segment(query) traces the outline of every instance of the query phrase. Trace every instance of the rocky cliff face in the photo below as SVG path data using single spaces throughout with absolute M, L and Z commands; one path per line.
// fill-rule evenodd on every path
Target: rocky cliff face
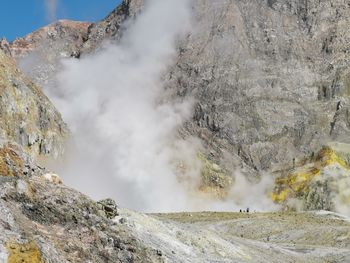
M 89 28 L 92 23 L 62 20 L 51 24 L 25 36 L 25 37 L 16 39 L 11 43 L 6 43 L 5 39 L 2 42 L 3 49 L 20 63 L 17 64 L 22 70 L 33 78 L 38 85 L 43 86 L 52 86 L 54 75 L 59 69 L 59 60 L 63 58 L 72 57 L 80 57 L 80 51 L 82 43 L 86 41 Z
M 179 60 L 169 77 L 169 86 L 175 90 L 179 96 L 195 96 L 198 101 L 193 120 L 188 123 L 187 130 L 198 135 L 205 134 L 204 141 L 211 149 L 216 145 L 215 155 L 220 159 L 224 150 L 239 156 L 242 161 L 255 170 L 268 170 L 277 164 L 291 165 L 293 158 L 309 155 L 320 148 L 323 143 L 333 140 L 347 140 L 349 129 L 347 114 L 348 110 L 348 79 L 349 69 L 347 65 L 349 58 L 347 43 L 350 36 L 347 29 L 349 22 L 349 6 L 343 1 L 292 1 L 287 4 L 283 1 L 196 1 L 195 8 L 197 23 L 196 29 L 181 46 Z
M 177 63 L 166 75 L 166 87 L 173 91 L 174 97 L 194 97 L 197 102 L 192 117 L 181 130 L 182 136 L 193 135 L 201 139 L 206 148 L 207 159 L 227 171 L 228 175 L 238 168 L 248 175 L 257 175 L 263 171 L 272 171 L 287 167 L 292 168 L 295 160 L 307 158 L 319 151 L 327 142 L 334 141 L 348 142 L 350 122 L 349 117 L 349 55 L 348 44 L 350 36 L 348 29 L 350 9 L 348 4 L 342 0 L 332 1 L 295 0 L 287 3 L 283 1 L 264 1 L 194 0 L 193 5 L 194 26 L 191 33 L 179 42 Z M 89 26 L 87 31 L 78 29 L 80 39 L 72 42 L 76 53 L 83 55 L 101 49 L 103 40 L 118 41 L 123 32 L 123 23 L 127 19 L 132 19 L 142 8 L 143 0 L 132 0 L 124 2 L 102 21 Z M 64 49 L 59 38 L 51 41 L 44 57 L 54 54 L 56 58 L 61 56 Z M 8 48 L 11 53 L 15 53 L 17 42 L 31 42 L 34 37 L 30 35 L 24 39 L 10 44 Z M 53 63 L 43 63 L 44 68 L 51 68 L 53 72 L 57 69 L 57 60 Z M 48 75 L 30 72 L 35 79 L 50 79 Z M 28 59 L 31 53 L 26 51 Z
M 277 164 L 291 165 L 293 158 L 300 158 L 320 149 L 325 142 L 335 140 L 347 140 L 349 123 L 348 116 L 349 70 L 347 66 L 349 58 L 347 44 L 350 36 L 347 29 L 350 10 L 348 4 L 343 1 L 301 1 L 297 0 L 287 3 L 280 1 L 217 1 L 197 0 L 192 3 L 195 20 L 193 32 L 179 44 L 179 58 L 175 67 L 171 69 L 168 75 L 168 87 L 174 90 L 177 96 L 194 96 L 198 102 L 191 120 L 186 124 L 186 130 L 202 138 L 215 160 L 224 164 L 223 157 L 225 152 L 238 161 L 257 171 L 268 170 Z M 91 25 L 81 41 L 75 42 L 78 54 L 98 49 L 102 40 L 113 38 L 117 39 L 122 33 L 122 23 L 128 18 L 135 16 L 142 6 L 142 1 L 124 1 L 122 5 L 112 12 L 105 20 Z M 49 53 L 57 54 L 62 48 L 54 46 Z M 10 45 L 10 50 L 16 50 L 16 41 Z
M 68 130 L 60 115 L 53 105 L 43 93 L 41 89 L 17 69 L 15 61 L 6 55 L 0 49 L 0 142 L 2 146 L 8 143 L 16 144 L 23 147 L 25 151 L 31 154 L 34 158 L 40 155 L 48 155 L 57 156 L 63 153 L 63 146 L 65 138 L 68 134 Z

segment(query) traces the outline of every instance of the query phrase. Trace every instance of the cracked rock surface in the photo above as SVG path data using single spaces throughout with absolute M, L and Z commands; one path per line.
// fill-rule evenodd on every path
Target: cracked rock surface
M 0 49 L 0 145 L 5 145 L 8 143 L 17 144 L 23 147 L 24 150 L 31 154 L 33 158 L 40 156 L 50 155 L 56 157 L 63 153 L 64 141 L 68 134 L 68 129 L 62 119 L 60 114 L 38 86 L 30 79 L 17 69 L 15 61 L 7 55 Z
M 194 97 L 198 102 L 193 111 L 193 118 L 188 120 L 181 133 L 200 137 L 214 161 L 231 171 L 240 166 L 249 174 L 273 169 L 275 165 L 291 165 L 293 159 L 309 155 L 318 150 L 328 141 L 348 141 L 350 123 L 349 116 L 349 47 L 350 34 L 348 29 L 350 13 L 349 4 L 344 0 L 327 1 L 310 0 L 306 1 L 296 0 L 287 2 L 280 0 L 269 1 L 193 0 L 194 27 L 192 31 L 186 38 L 179 41 L 177 62 L 166 75 L 166 87 L 171 89 L 176 97 Z M 143 4 L 143 0 L 126 0 L 102 21 L 90 25 L 82 38 L 75 42 L 77 54 L 86 55 L 101 48 L 102 41 L 108 39 L 118 40 L 122 34 L 122 26 L 124 21 L 137 15 Z M 59 44 L 60 40 L 53 39 L 48 51 L 59 56 L 62 49 Z M 227 157 L 234 161 L 235 168 L 226 167 Z M 14 42 L 8 47 L 14 49 Z

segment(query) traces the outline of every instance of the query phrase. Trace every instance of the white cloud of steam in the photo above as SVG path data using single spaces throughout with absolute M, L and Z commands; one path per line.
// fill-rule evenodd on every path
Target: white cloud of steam
M 161 102 L 164 93 L 161 80 L 162 75 L 171 64 L 176 54 L 175 43 L 176 38 L 189 30 L 190 20 L 189 0 L 176 1 L 170 0 L 152 0 L 147 2 L 142 14 L 130 25 L 119 45 L 109 45 L 103 52 L 81 60 L 68 60 L 63 62 L 65 70 L 58 75 L 59 93 L 52 89 L 48 96 L 54 101 L 73 132 L 75 145 L 71 162 L 62 173 L 65 180 L 96 198 L 111 196 L 123 205 L 142 211 L 180 210 L 187 206 L 186 190 L 177 179 L 174 160 L 179 159 L 191 160 L 186 176 L 187 180 L 199 172 L 200 166 L 196 156 L 197 143 L 185 144 L 177 138 L 176 129 L 190 115 L 192 107 L 191 101 L 179 102 Z
M 57 18 L 56 13 L 57 15 L 57 12 L 58 0 L 45 0 L 45 7 L 46 15 L 47 19 L 51 22 L 56 20 Z
M 252 202 L 261 202 L 261 194 L 265 196 L 264 189 L 255 188 L 253 194 L 249 185 L 241 176 L 236 176 L 236 180 L 242 185 L 233 188 L 229 202 L 215 202 L 196 195 L 194 190 L 198 187 L 201 164 L 197 156 L 201 146 L 198 140 L 191 138 L 184 140 L 179 138 L 176 131 L 179 125 L 191 115 L 193 103 L 189 100 L 185 101 L 167 100 L 161 78 L 176 57 L 175 40 L 190 30 L 191 18 L 189 0 L 148 0 L 140 16 L 129 25 L 120 43 L 108 45 L 102 52 L 79 60 L 71 59 L 63 61 L 64 70 L 58 75 L 59 88 L 47 90 L 49 97 L 53 100 L 72 130 L 74 137 L 66 164 L 56 167 L 66 184 L 71 185 L 97 199 L 108 197 L 115 198 L 120 205 L 141 211 L 151 212 L 209 210 L 236 210 L 240 205 L 247 206 Z
M 251 210 L 264 211 L 273 211 L 278 209 L 278 206 L 273 203 L 269 197 L 269 194 L 272 193 L 274 185 L 274 178 L 268 174 L 264 174 L 259 182 L 255 183 L 249 182 L 243 174 L 238 171 L 236 171 L 234 175 L 234 179 L 235 179 L 233 187 L 231 189 L 228 199 L 233 200 L 237 208 L 239 207 L 248 208 L 248 206 Z

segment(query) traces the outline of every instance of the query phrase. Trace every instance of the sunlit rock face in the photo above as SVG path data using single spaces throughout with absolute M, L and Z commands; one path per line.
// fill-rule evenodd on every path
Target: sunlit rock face
M 349 56 L 347 43 L 350 36 L 348 30 L 350 7 L 343 1 L 288 1 L 211 1 L 199 0 L 194 3 L 196 25 L 192 34 L 180 44 L 178 62 L 169 75 L 169 87 L 175 91 L 177 96 L 194 96 L 198 102 L 193 115 L 186 128 L 190 133 L 199 135 L 212 152 L 213 156 L 221 160 L 227 151 L 234 158 L 239 158 L 241 162 L 258 171 L 269 170 L 277 165 L 292 165 L 293 159 L 303 155 L 307 156 L 320 149 L 321 145 L 331 140 L 348 140 L 349 129 L 348 110 L 349 69 L 347 63 Z
M 56 157 L 62 154 L 64 141 L 68 134 L 68 130 L 60 115 L 52 104 L 44 94 L 40 88 L 18 70 L 14 60 L 6 55 L 0 49 L 0 141 L 1 145 L 5 145 L 9 143 L 22 146 L 25 151 L 29 153 L 35 158 L 41 156 L 50 155 Z
M 318 154 L 307 159 L 297 160 L 294 168 L 280 172 L 282 175 L 276 179 L 276 187 L 274 192 L 271 197 L 276 202 L 282 204 L 286 209 L 307 210 L 328 210 L 341 212 L 345 214 L 349 212 L 350 204 L 350 194 L 349 190 L 350 182 L 350 165 L 349 167 L 350 148 L 350 144 L 331 143 L 323 148 Z
M 194 0 L 193 5 L 193 23 L 192 32 L 178 43 L 178 57 L 176 65 L 170 69 L 166 76 L 167 87 L 174 91 L 176 97 L 195 97 L 197 102 L 192 119 L 188 121 L 184 128 L 184 132 L 200 137 L 206 146 L 211 158 L 231 171 L 241 166 L 250 174 L 254 174 L 258 171 L 269 170 L 275 165 L 290 165 L 293 159 L 319 150 L 321 145 L 328 141 L 347 140 L 349 129 L 348 110 L 349 78 L 349 70 L 347 66 L 349 55 L 347 44 L 350 37 L 347 27 L 349 20 L 349 5 L 343 1 L 293 1 L 286 3 L 282 1 L 222 1 Z M 101 48 L 102 40 L 111 39 L 117 42 L 123 31 L 123 22 L 137 15 L 142 8 L 143 1 L 125 1 L 105 19 L 90 26 L 88 32 L 78 30 L 83 37 L 78 39 L 75 45 L 78 54 L 86 54 Z M 58 45 L 53 44 L 47 49 L 54 54 L 61 54 L 64 49 Z M 234 167 L 228 167 L 226 156 L 234 161 Z M 49 43 L 56 43 L 54 39 Z
M 37 30 L 21 38 L 18 38 L 7 45 L 4 41 L 3 46 L 6 51 L 18 61 L 18 65 L 27 75 L 31 76 L 36 83 L 42 87 L 53 86 L 55 73 L 60 69 L 60 64 L 59 60 L 63 58 L 76 57 L 80 57 L 80 48 L 82 44 L 87 37 L 88 31 L 92 23 L 86 22 L 80 22 L 65 20 L 61 20 Z
M 66 20 L 60 20 L 31 33 L 21 38 L 18 38 L 8 45 L 12 56 L 15 58 L 25 57 L 32 52 L 38 51 L 46 48 L 48 49 L 57 48 L 57 50 L 61 56 L 72 56 L 77 54 L 79 47 L 86 37 L 91 23 L 87 22 L 81 22 Z M 53 57 L 58 54 L 55 52 L 51 52 L 51 54 L 47 54 Z

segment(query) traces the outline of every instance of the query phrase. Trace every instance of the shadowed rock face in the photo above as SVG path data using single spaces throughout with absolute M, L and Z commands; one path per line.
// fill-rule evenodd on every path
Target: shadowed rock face
M 180 41 L 178 48 L 179 54 L 176 65 L 168 71 L 166 86 L 174 91 L 175 96 L 183 97 L 192 96 L 198 100 L 191 119 L 187 123 L 182 132 L 200 137 L 206 146 L 212 160 L 225 167 L 227 156 L 238 167 L 243 166 L 251 175 L 258 171 L 271 169 L 276 165 L 292 165 L 293 158 L 310 155 L 321 148 L 322 144 L 332 140 L 347 141 L 350 124 L 348 107 L 350 83 L 348 64 L 349 56 L 348 46 L 350 35 L 348 30 L 350 7 L 344 0 L 330 1 L 264 1 L 194 0 L 193 5 L 194 28 L 187 38 Z M 143 1 L 139 0 L 125 1 L 104 20 L 90 26 L 87 34 L 75 43 L 79 54 L 88 53 L 100 48 L 103 40 L 108 39 L 118 40 L 122 33 L 122 24 L 127 18 L 134 17 L 141 9 Z M 59 54 L 61 48 L 52 41 L 50 53 Z M 233 166 L 226 169 L 233 170 Z M 38 77 L 34 71 L 33 76 Z
M 60 115 L 52 104 L 39 88 L 30 79 L 25 76 L 16 68 L 15 61 L 6 55 L 0 49 L 0 144 L 5 145 L 8 143 L 15 144 L 22 146 L 25 151 L 29 153 L 35 158 L 41 155 L 46 155 L 50 154 L 56 157 L 63 153 L 63 146 L 65 138 L 68 134 L 67 128 Z

